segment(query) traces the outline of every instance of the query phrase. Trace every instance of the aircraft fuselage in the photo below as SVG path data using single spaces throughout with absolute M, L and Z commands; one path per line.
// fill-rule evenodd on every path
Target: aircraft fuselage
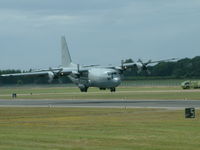
M 119 86 L 121 82 L 121 77 L 120 73 L 116 70 L 115 69 L 101 68 L 89 68 L 87 74 L 82 74 L 79 78 L 79 75 L 73 76 L 75 75 L 69 75 L 69 77 L 79 88 L 84 90 L 85 89 L 89 87 L 97 87 L 101 89 L 106 89 L 106 88 L 115 90 L 115 87 Z
M 90 84 L 91 87 L 107 88 L 111 88 L 119 86 L 121 82 L 121 77 L 118 71 L 114 70 L 115 69 L 99 68 L 91 68 L 89 71 L 88 76 L 88 80 Z

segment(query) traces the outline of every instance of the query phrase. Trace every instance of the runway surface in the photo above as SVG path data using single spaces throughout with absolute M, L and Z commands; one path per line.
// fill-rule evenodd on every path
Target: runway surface
M 125 108 L 123 107 L 132 108 L 162 108 L 175 109 L 179 109 L 187 107 L 191 107 L 200 108 L 200 101 L 196 100 L 0 100 L 0 107 L 92 107 L 97 108 L 95 107 L 106 108 Z

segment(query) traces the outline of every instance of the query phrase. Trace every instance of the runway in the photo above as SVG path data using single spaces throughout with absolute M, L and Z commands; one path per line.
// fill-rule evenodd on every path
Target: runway
M 152 108 L 160 108 L 175 109 L 179 109 L 183 108 L 190 107 L 200 108 L 200 101 L 196 100 L 0 100 L 0 107 L 85 107 L 104 108 Z

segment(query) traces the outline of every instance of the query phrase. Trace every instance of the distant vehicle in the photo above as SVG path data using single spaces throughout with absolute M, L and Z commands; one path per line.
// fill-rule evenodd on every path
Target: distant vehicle
M 140 60 L 138 60 L 138 63 L 130 62 L 132 63 L 127 63 L 122 60 L 120 66 L 105 66 L 107 67 L 97 65 L 83 66 L 81 66 L 78 64 L 73 63 L 70 55 L 66 41 L 64 35 L 62 38 L 61 36 L 62 58 L 62 63 L 61 67 L 55 68 L 44 69 L 25 73 L 7 74 L 2 75 L 3 77 L 16 76 L 38 76 L 38 77 L 46 75 L 49 77 L 49 82 L 50 82 L 54 79 L 63 76 L 68 76 L 72 81 L 74 83 L 80 88 L 81 92 L 87 92 L 88 88 L 91 87 L 97 87 L 101 90 L 111 89 L 110 90 L 111 92 L 115 92 L 117 86 L 119 86 L 121 82 L 121 79 L 125 70 L 136 66 L 139 70 L 141 68 L 145 70 L 146 70 L 148 64 L 157 63 L 165 61 L 174 60 L 174 58 L 172 59 L 157 61 L 153 61 L 149 60 L 148 62 L 144 63 Z M 111 57 L 115 57 L 114 55 Z
M 200 88 L 200 81 L 194 81 L 188 80 L 186 81 L 185 81 L 181 83 L 181 87 L 184 89 L 195 89 Z

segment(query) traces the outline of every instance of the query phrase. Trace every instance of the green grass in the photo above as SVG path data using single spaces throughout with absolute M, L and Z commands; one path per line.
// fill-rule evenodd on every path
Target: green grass
M 134 79 L 136 80 L 124 81 L 123 81 L 121 85 L 124 86 L 180 86 L 180 85 L 182 82 L 188 80 L 186 79 L 148 79 L 144 80 Z
M 200 98 L 200 89 L 194 90 L 182 90 L 180 87 L 176 86 L 141 86 L 137 87 L 127 86 L 122 86 L 118 88 L 116 93 L 111 93 L 109 90 L 105 91 L 100 91 L 99 89 L 95 88 L 89 88 L 89 89 L 88 93 L 81 93 L 77 87 L 34 87 L 36 88 L 28 87 L 20 87 L 0 88 L 0 99 L 11 99 L 11 94 L 13 93 L 17 93 L 18 97 L 16 98 L 21 99 L 146 99 L 166 99 L 164 100 L 173 99 L 188 99 L 199 100 Z
M 105 109 L 83 108 L 0 108 L 0 150 L 7 150 L 67 150 L 67 149 L 74 150 L 132 150 L 134 149 L 139 150 L 166 150 L 171 149 L 176 150 L 195 150 L 199 149 L 200 145 L 199 141 L 200 137 L 200 120 L 198 116 L 196 119 L 184 119 L 184 111 L 180 110 L 148 109 Z M 200 115 L 199 109 L 196 116 Z

